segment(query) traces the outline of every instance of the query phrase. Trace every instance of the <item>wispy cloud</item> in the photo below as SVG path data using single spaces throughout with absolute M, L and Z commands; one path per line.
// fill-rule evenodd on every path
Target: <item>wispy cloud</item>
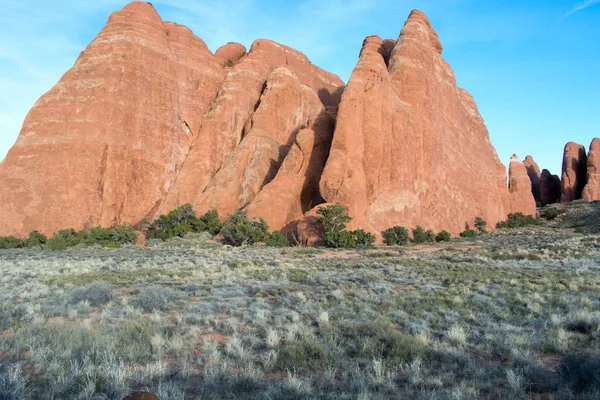
M 578 12 L 579 11 L 583 10 L 592 6 L 600 3 L 600 0 L 585 0 L 577 4 L 567 13 L 563 15 L 563 18 L 566 18 Z

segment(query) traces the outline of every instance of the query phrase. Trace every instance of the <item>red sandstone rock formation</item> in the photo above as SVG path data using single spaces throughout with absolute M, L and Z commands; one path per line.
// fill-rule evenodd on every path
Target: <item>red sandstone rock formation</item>
M 523 163 L 527 169 L 527 173 L 530 179 L 532 187 L 532 192 L 537 203 L 540 199 L 540 182 L 541 170 L 537 164 L 534 160 L 532 156 L 528 155 L 525 159 Z
M 272 228 L 295 232 L 298 242 L 314 243 L 319 234 L 315 206 L 324 201 L 345 204 L 354 220 L 349 228 L 360 227 L 378 233 L 394 224 L 460 232 L 478 215 L 492 226 L 512 211 L 528 212 L 530 204 L 521 199 L 521 182 L 509 196 L 503 165 L 499 161 L 472 96 L 457 86 L 451 67 L 441 58 L 441 42 L 424 14 L 414 10 L 397 41 L 366 38 L 359 61 L 340 102 L 344 82 L 315 66 L 302 53 L 268 40 L 256 40 L 247 54 L 244 46 L 231 42 L 212 54 L 203 42 L 183 26 L 163 21 L 149 3 L 134 2 L 111 16 L 107 25 L 58 84 L 40 99 L 28 115 L 16 145 L 0 165 L 0 235 L 25 235 L 34 228 L 50 235 L 58 229 L 141 222 L 186 203 L 193 203 L 198 212 L 217 207 L 223 217 L 241 207 L 252 216 L 263 216 Z
M 230 70 L 212 108 L 201 127 L 198 137 L 187 157 L 183 168 L 177 177 L 177 181 L 168 194 L 160 209 L 161 213 L 165 213 L 185 203 L 200 204 L 204 199 L 203 193 L 222 166 L 229 154 L 234 151 L 243 138 L 250 132 L 253 126 L 252 115 L 260 109 L 260 98 L 265 89 L 268 75 L 278 67 L 285 66 L 296 75 L 300 83 L 310 88 L 320 99 L 324 107 L 337 108 L 343 83 L 337 76 L 326 72 L 313 65 L 304 55 L 292 49 L 267 40 L 256 40 L 252 46 L 249 53 L 236 65 Z M 282 109 L 276 111 L 293 119 L 299 109 Z
M 556 175 L 552 175 L 547 169 L 544 169 L 541 174 L 540 179 L 540 201 L 542 205 L 554 204 L 560 201 L 561 191 L 561 182 L 560 178 Z
M 521 212 L 527 215 L 536 215 L 536 203 L 532 191 L 532 184 L 526 167 L 524 163 L 521 163 L 516 154 L 511 157 L 509 168 L 509 189 L 511 200 L 511 210 L 514 212 Z
M 293 144 L 275 178 L 272 182 L 265 186 L 247 207 L 248 217 L 264 217 L 271 228 L 278 230 L 299 219 L 307 212 L 322 201 L 318 188 L 320 177 L 327 158 L 331 141 L 332 121 L 327 118 L 321 122 L 313 125 L 311 129 L 304 129 L 298 133 Z M 300 236 L 294 235 L 296 239 L 301 240 Z
M 246 49 L 242 44 L 231 42 L 219 48 L 215 53 L 215 57 L 220 64 L 225 67 L 232 67 L 240 61 L 240 59 L 246 55 Z
M 238 146 L 230 152 L 204 191 L 198 195 L 195 208 L 201 214 L 215 208 L 221 216 L 226 216 L 249 204 L 264 186 L 274 178 L 293 143 L 299 130 L 312 124 L 322 118 L 330 119 L 316 93 L 308 87 L 301 84 L 297 77 L 286 68 L 278 68 L 269 75 L 264 93 L 260 98 L 259 105 L 246 124 L 246 133 Z M 258 215 L 264 217 L 274 229 L 280 229 L 284 224 L 274 224 L 269 214 L 280 212 L 272 207 L 261 207 L 262 214 Z M 333 124 L 329 124 L 325 135 L 331 137 L 333 132 Z M 300 195 L 294 199 L 287 199 L 292 203 L 299 203 Z M 314 185 L 318 187 L 318 180 Z
M 194 36 L 188 28 L 172 23 L 164 23 L 150 4 L 135 2 L 111 15 L 105 28 L 81 54 L 75 64 L 50 91 L 41 97 L 28 114 L 17 142 L 0 165 L 0 234 L 24 235 L 35 228 L 47 234 L 66 227 L 81 228 L 98 224 L 109 225 L 122 222 L 135 223 L 153 215 L 173 183 L 204 118 L 211 106 L 223 79 L 221 67 L 202 40 Z
M 589 201 L 595 201 L 600 200 L 600 138 L 594 138 L 591 142 L 587 159 L 587 183 L 582 193 L 582 199 Z
M 377 233 L 396 224 L 411 227 L 419 225 L 436 230 L 446 229 L 455 235 L 465 229 L 465 225 L 479 215 L 492 227 L 512 211 L 506 183 L 506 172 L 489 140 L 488 132 L 472 97 L 465 91 L 457 87 L 453 71 L 441 56 L 442 48 L 438 36 L 423 13 L 414 10 L 405 25 L 387 63 L 385 59 L 389 45 L 373 35 L 365 40 L 358 63 L 344 92 L 329 158 L 321 179 L 321 192 L 326 202 L 344 204 L 353 218 L 349 228 L 361 227 Z
M 565 203 L 574 200 L 581 199 L 583 189 L 586 183 L 587 165 L 587 158 L 584 146 L 573 142 L 570 142 L 565 145 L 562 168 L 561 191 L 561 202 Z

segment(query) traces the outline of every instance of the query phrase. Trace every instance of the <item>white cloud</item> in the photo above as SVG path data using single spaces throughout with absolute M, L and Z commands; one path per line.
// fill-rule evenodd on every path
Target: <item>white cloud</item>
M 596 4 L 600 3 L 600 0 L 585 0 L 577 4 L 567 13 L 562 18 L 566 18 L 570 16 L 579 11 L 583 10 L 592 6 Z

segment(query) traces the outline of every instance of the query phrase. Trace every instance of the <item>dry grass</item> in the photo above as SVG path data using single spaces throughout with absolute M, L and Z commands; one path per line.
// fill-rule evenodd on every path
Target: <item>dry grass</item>
M 579 233 L 564 225 L 595 208 L 575 204 L 574 215 L 559 216 L 557 223 L 516 230 L 497 231 L 474 239 L 459 239 L 447 244 L 346 251 L 295 248 L 279 249 L 260 247 L 226 248 L 200 237 L 145 247 L 126 246 L 120 249 L 75 249 L 59 252 L 16 250 L 0 251 L 0 399 L 119 398 L 131 390 L 146 389 L 166 399 L 219 398 L 228 399 L 299 398 L 354 399 L 413 398 L 417 399 L 598 398 L 600 387 L 600 251 L 600 235 Z

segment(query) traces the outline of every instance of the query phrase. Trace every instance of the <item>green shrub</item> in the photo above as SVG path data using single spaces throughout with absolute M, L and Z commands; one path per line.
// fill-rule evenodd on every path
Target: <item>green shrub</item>
M 425 231 L 424 227 L 418 226 L 416 228 L 412 230 L 413 236 L 413 242 L 416 243 L 433 243 L 435 240 L 435 235 L 433 231 L 429 230 Z
M 353 231 L 346 231 L 346 223 L 350 222 L 352 218 L 346 214 L 346 209 L 341 205 L 336 204 L 324 207 L 320 207 L 317 212 L 321 217 L 317 219 L 317 223 L 321 224 L 325 232 L 322 242 L 323 246 L 334 248 L 357 248 L 355 247 L 366 248 L 371 247 L 375 241 L 375 235 L 360 229 Z
M 220 221 L 216 210 L 209 211 L 201 217 L 198 218 L 191 204 L 185 204 L 173 210 L 166 215 L 161 215 L 154 221 L 148 225 L 146 236 L 147 240 L 154 239 L 169 240 L 176 236 L 183 238 L 189 233 L 194 233 L 206 231 L 214 235 L 220 232 L 222 225 Z
M 266 246 L 277 247 L 289 247 L 290 243 L 288 239 L 279 231 L 273 231 L 268 237 L 265 242 Z
M 530 225 L 538 225 L 539 221 L 534 217 L 530 215 L 525 215 L 520 212 L 514 213 L 509 214 L 506 221 L 498 222 L 496 228 L 500 229 L 501 228 L 513 228 L 524 227 Z
M 217 210 L 211 210 L 204 214 L 200 219 L 201 224 L 200 228 L 204 231 L 209 232 L 213 236 L 218 234 L 221 230 L 223 226 L 219 218 Z
M 25 246 L 25 241 L 21 239 L 17 238 L 13 236 L 9 236 L 5 237 L 0 237 L 0 249 L 4 249 L 21 248 Z
M 224 224 L 221 232 L 223 236 L 223 241 L 229 245 L 236 246 L 249 245 L 260 242 L 265 242 L 269 237 L 269 228 L 265 220 L 261 218 L 258 220 L 254 219 L 249 221 L 246 210 L 240 210 L 230 216 Z
M 316 343 L 305 341 L 291 344 L 282 348 L 279 352 L 274 366 L 274 370 L 282 371 L 295 369 L 298 370 L 321 370 L 327 365 L 329 356 L 326 351 Z
M 25 242 L 25 246 L 29 248 L 37 247 L 41 247 L 48 241 L 47 237 L 36 230 L 30 232 L 28 238 Z
M 52 250 L 63 250 L 69 247 L 75 246 L 84 242 L 85 238 L 85 234 L 82 232 L 77 232 L 72 228 L 60 230 L 53 235 L 46 243 L 45 248 Z
M 375 235 L 369 232 L 367 232 L 362 229 L 358 229 L 350 232 L 353 237 L 354 241 L 354 247 L 363 248 L 368 248 L 372 247 L 376 240 Z
M 117 248 L 124 244 L 136 244 L 138 235 L 134 228 L 130 225 L 122 224 L 111 228 L 95 227 L 83 232 L 84 238 L 84 242 L 89 245 L 98 244 L 104 247 Z
M 486 231 L 487 226 L 487 222 L 483 219 L 480 217 L 476 217 L 475 220 L 475 227 L 478 233 L 485 233 Z
M 395 226 L 382 232 L 383 237 L 386 244 L 391 245 L 404 245 L 408 244 L 409 240 L 409 230 L 401 226 Z
M 437 234 L 436 239 L 435 237 L 436 242 L 447 242 L 451 241 L 451 234 L 448 232 L 444 230 L 443 230 Z
M 460 233 L 460 237 L 467 238 L 473 238 L 478 236 L 477 231 L 470 229 L 469 229 Z
M 545 219 L 548 220 L 553 220 L 560 215 L 566 213 L 564 212 L 566 211 L 553 207 L 543 211 L 540 215 L 540 217 Z

